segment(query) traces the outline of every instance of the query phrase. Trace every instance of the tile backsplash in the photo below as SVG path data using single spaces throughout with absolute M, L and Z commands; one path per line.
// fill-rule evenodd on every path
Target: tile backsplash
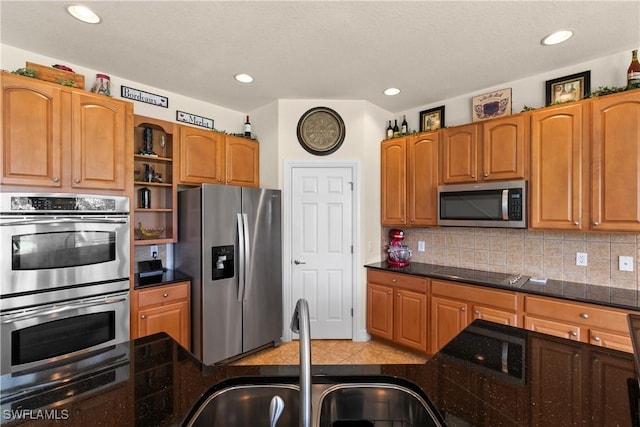
M 638 234 L 615 234 L 525 230 L 448 227 L 435 228 L 405 229 L 405 245 L 409 246 L 413 254 L 411 261 L 500 272 L 521 274 L 552 279 L 629 289 L 639 289 L 637 272 L 639 265 Z M 620 271 L 618 267 L 618 256 L 630 256 L 634 258 L 633 271 Z M 385 245 L 389 242 L 388 235 L 390 228 L 382 228 L 382 259 L 386 259 Z M 587 266 L 576 266 L 576 252 L 587 253 Z M 425 241 L 425 252 L 418 252 L 418 241 Z

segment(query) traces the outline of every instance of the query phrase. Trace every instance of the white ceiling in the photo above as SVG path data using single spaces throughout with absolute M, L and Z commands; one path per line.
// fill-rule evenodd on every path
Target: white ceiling
M 103 18 L 100 25 L 84 24 L 70 17 L 63 6 L 71 1 L 2 1 L 0 5 L 0 42 L 10 45 L 232 109 L 247 112 L 278 99 L 335 99 L 366 100 L 391 112 L 400 112 L 463 94 L 638 47 L 640 43 L 640 1 L 361 1 L 85 1 Z M 565 44 L 544 48 L 539 42 L 544 35 L 561 28 L 573 29 L 576 35 Z M 252 74 L 256 80 L 250 84 L 239 84 L 232 77 L 241 72 Z M 403 91 L 396 97 L 383 96 L 382 91 L 392 85 Z

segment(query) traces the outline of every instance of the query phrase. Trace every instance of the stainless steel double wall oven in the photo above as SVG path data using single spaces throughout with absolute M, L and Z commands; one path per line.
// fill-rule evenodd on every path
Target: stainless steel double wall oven
M 46 362 L 66 363 L 80 358 L 86 353 L 109 347 L 129 339 L 129 305 L 130 227 L 129 200 L 125 197 L 66 194 L 32 194 L 0 193 L 0 306 L 1 374 L 30 370 Z

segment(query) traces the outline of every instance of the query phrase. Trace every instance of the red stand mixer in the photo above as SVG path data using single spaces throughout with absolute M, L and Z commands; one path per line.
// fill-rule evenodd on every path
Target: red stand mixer
M 404 234 L 403 230 L 397 229 L 391 229 L 389 232 L 390 242 L 387 248 L 388 257 L 387 261 L 390 266 L 395 267 L 404 267 L 409 265 L 412 254 L 410 249 L 402 243 L 404 239 Z

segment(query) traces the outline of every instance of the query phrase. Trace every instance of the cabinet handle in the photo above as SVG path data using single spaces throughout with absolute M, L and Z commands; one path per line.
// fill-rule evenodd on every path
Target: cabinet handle
M 593 340 L 597 342 L 600 342 L 601 340 L 601 338 L 597 336 L 594 336 Z
M 144 319 L 142 320 L 146 319 L 146 315 L 142 314 L 144 315 L 141 315 L 141 319 Z
M 392 280 L 393 283 L 396 283 L 397 281 L 396 277 L 395 279 L 394 277 Z
M 580 224 L 580 222 L 579 221 L 575 221 L 574 224 L 575 226 L 579 226 Z
M 168 297 L 168 293 L 163 293 L 163 297 L 166 297 L 164 298 Z
M 387 291 L 387 295 L 391 295 L 393 293 L 391 291 Z
M 480 313 L 478 310 L 474 310 L 474 314 L 477 315 L 481 314 Z
M 580 317 L 584 319 L 588 319 L 589 317 L 588 313 L 582 313 L 581 312 Z
M 227 179 L 227 183 L 230 183 L 232 181 L 229 179 Z
M 52 181 L 56 183 L 59 182 L 59 178 L 58 177 L 54 177 L 53 176 Z
M 79 184 L 80 183 L 80 179 L 76 179 L 78 178 L 74 179 L 74 183 Z
M 487 177 L 490 175 L 487 173 L 482 174 L 485 176 L 483 177 Z
M 571 336 L 576 337 L 577 337 L 578 333 L 575 331 L 571 331 Z
M 600 225 L 599 222 L 595 221 L 597 222 L 593 222 L 594 227 L 595 226 L 599 226 Z
M 461 307 L 460 310 L 464 312 L 465 310 L 466 312 L 466 308 L 465 307 Z
M 402 294 L 398 293 L 397 296 L 400 297 L 401 295 Z
M 471 178 L 474 178 L 475 180 L 476 177 L 474 173 L 473 175 L 472 173 Z

